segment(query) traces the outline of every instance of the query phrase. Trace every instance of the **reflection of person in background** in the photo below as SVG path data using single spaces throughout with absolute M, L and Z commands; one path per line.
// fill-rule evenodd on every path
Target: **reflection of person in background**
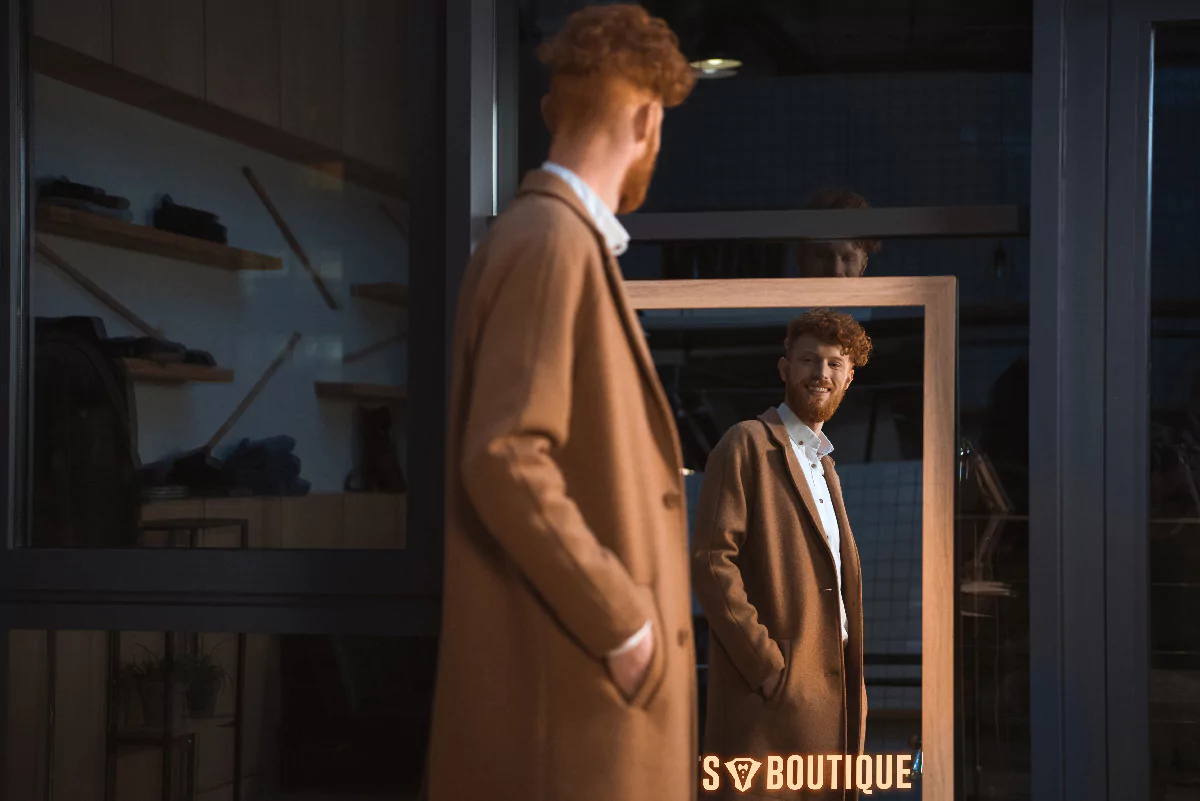
M 678 440 L 671 413 L 624 289 L 616 259 L 630 239 L 614 215 L 635 210 L 645 198 L 659 147 L 663 109 L 683 102 L 696 80 L 668 26 L 635 5 L 607 5 L 579 10 L 540 53 L 555 75 L 542 106 L 553 138 L 548 163 L 527 176 L 516 198 L 478 246 L 461 289 L 452 364 L 444 602 L 429 774 L 431 801 L 551 800 L 694 801 L 696 791 L 694 650 L 686 556 L 687 528 Z
M 865 273 L 869 256 L 882 249 L 879 241 L 865 240 L 803 240 L 796 245 L 795 257 L 802 277 L 862 277 Z M 814 194 L 805 208 L 809 210 L 870 209 L 870 204 L 861 196 L 845 190 L 823 189 Z
M 696 516 L 692 569 L 694 590 L 710 625 L 708 700 L 703 753 L 721 757 L 750 756 L 761 761 L 771 754 L 861 754 L 867 710 L 862 664 L 863 626 L 859 560 L 830 453 L 834 448 L 821 430 L 838 407 L 857 369 L 868 362 L 872 341 L 851 315 L 816 309 L 790 322 L 778 371 L 785 385 L 785 404 L 730 429 L 711 453 Z M 831 787 L 827 763 L 824 788 Z M 844 789 L 844 768 L 836 786 Z

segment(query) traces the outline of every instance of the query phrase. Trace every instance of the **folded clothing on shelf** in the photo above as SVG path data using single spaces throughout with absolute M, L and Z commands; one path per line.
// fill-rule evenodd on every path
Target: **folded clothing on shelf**
M 221 244 L 227 244 L 227 228 L 219 223 L 217 214 L 175 204 L 169 195 L 165 195 L 155 210 L 153 220 L 154 228 Z
M 225 459 L 224 474 L 229 495 L 282 496 L 299 496 L 308 494 L 311 484 L 301 477 L 301 461 L 293 452 L 296 442 L 293 437 L 281 435 L 255 441 L 243 439 Z
M 112 359 L 129 358 L 143 359 L 165 363 L 184 363 L 208 366 L 216 366 L 214 356 L 205 351 L 190 349 L 181 344 L 149 337 L 126 337 L 108 338 L 103 320 L 97 317 L 71 316 L 59 318 L 38 318 L 38 324 L 53 324 L 61 330 L 68 330 L 93 342 L 103 354 Z
M 122 337 L 108 339 L 102 342 L 102 348 L 113 358 L 137 358 L 163 363 L 182 363 L 209 366 L 216 366 L 216 361 L 212 355 L 205 351 L 190 349 L 181 344 L 149 337 Z
M 114 218 L 127 222 L 132 222 L 132 215 L 129 209 L 129 200 L 123 197 L 107 195 L 102 189 L 72 182 L 64 177 L 45 180 L 39 183 L 38 194 L 39 203 L 63 207 Z
M 243 438 L 222 460 L 207 454 L 199 460 L 195 451 L 168 458 L 141 468 L 138 474 L 143 493 L 165 492 L 167 488 L 185 487 L 190 495 L 199 497 L 300 496 L 309 494 L 311 483 L 301 478 L 301 461 L 293 452 L 296 443 L 293 437 L 281 435 L 255 441 Z

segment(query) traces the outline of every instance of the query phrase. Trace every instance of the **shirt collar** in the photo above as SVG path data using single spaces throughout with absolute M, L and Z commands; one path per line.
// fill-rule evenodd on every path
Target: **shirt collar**
M 813 449 L 819 457 L 825 457 L 835 449 L 824 433 L 816 433 L 799 419 L 786 403 L 781 403 L 778 409 L 780 416 L 791 439 L 803 448 Z
M 557 176 L 567 183 L 578 197 L 604 238 L 609 249 L 614 256 L 621 256 L 627 251 L 631 237 L 610 209 L 587 183 L 572 171 L 555 163 L 547 161 L 542 165 L 542 169 Z

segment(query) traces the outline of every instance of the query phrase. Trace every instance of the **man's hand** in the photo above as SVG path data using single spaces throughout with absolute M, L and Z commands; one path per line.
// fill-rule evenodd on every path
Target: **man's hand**
M 783 673 L 783 669 L 780 672 L 771 676 L 767 680 L 762 686 L 762 691 L 764 698 L 771 699 L 779 688 L 779 684 L 782 679 Z
M 646 676 L 654 652 L 656 636 L 652 627 L 636 646 L 618 655 L 606 657 L 607 667 L 614 683 L 627 698 L 632 698 L 640 688 Z

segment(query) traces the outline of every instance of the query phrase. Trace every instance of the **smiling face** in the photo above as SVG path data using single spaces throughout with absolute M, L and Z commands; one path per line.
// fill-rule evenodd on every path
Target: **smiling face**
M 815 431 L 832 417 L 842 400 L 854 374 L 853 364 L 839 344 L 823 342 L 813 335 L 805 333 L 797 337 L 789 344 L 787 352 L 778 362 L 779 374 L 785 385 L 787 405 L 799 419 Z

